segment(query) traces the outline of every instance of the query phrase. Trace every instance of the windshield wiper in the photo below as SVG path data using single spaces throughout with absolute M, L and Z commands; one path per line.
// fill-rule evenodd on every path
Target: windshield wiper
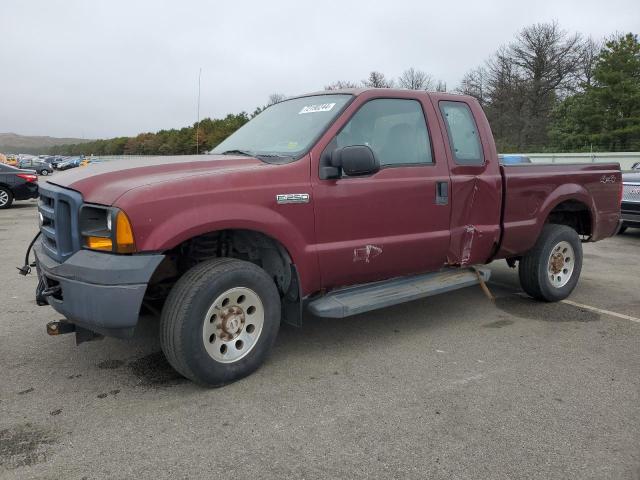
M 285 154 L 277 153 L 279 154 L 273 153 L 256 153 L 255 156 L 258 157 L 265 157 L 270 158 L 277 157 L 286 158 L 294 156 L 289 154 Z
M 253 153 L 247 150 L 235 149 L 231 149 L 233 150 L 228 150 L 221 153 L 223 155 L 227 155 L 238 154 L 246 156 L 252 156 L 253 158 L 254 154 Z

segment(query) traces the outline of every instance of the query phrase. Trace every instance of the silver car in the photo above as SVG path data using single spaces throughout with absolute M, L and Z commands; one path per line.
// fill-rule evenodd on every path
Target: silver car
M 38 174 L 46 176 L 53 173 L 53 169 L 49 163 L 35 159 L 27 159 L 19 161 L 18 167 L 22 169 L 26 169 L 35 170 Z
M 620 232 L 621 234 L 628 227 L 640 228 L 640 173 L 623 173 L 622 177 L 623 183 L 623 196 L 621 206 L 621 215 L 623 222 Z

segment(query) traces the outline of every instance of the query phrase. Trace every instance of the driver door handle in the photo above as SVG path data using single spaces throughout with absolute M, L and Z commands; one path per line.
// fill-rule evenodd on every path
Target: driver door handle
M 449 181 L 436 181 L 436 194 L 435 203 L 438 205 L 448 205 L 449 191 Z

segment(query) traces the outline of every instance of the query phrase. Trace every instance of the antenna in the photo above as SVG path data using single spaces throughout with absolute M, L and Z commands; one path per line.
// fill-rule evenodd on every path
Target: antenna
M 196 154 L 199 154 L 199 130 L 200 108 L 201 85 L 201 74 L 202 70 L 201 66 L 199 70 L 198 81 L 198 86 L 197 107 L 197 111 L 196 134 Z

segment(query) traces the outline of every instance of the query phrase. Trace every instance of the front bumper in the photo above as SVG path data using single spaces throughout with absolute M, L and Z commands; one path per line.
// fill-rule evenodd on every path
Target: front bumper
M 621 206 L 621 218 L 625 226 L 640 226 L 640 203 L 623 202 Z
M 46 254 L 39 240 L 34 246 L 40 289 L 56 290 L 55 294 L 46 297 L 47 303 L 71 322 L 81 327 L 104 335 L 120 337 L 128 337 L 132 335 L 137 324 L 142 303 L 150 278 L 165 256 L 160 254 L 138 255 L 128 256 L 82 250 L 75 253 L 63 263 L 58 263 Z

